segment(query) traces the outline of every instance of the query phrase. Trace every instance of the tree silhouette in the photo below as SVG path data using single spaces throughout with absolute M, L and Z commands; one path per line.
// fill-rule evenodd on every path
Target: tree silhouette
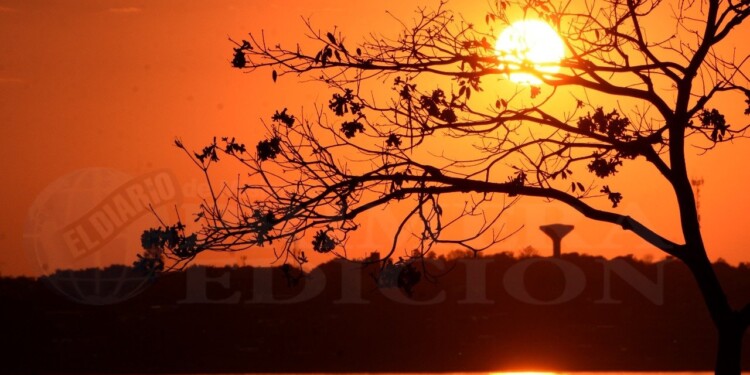
M 750 14 L 749 0 L 615 0 L 582 2 L 535 0 L 517 2 L 497 0 L 481 23 L 470 23 L 441 3 L 433 9 L 419 9 L 413 22 L 398 21 L 403 28 L 399 35 L 371 35 L 357 45 L 349 45 L 341 31 L 319 32 L 306 19 L 309 41 L 287 48 L 255 35 L 236 43 L 231 66 L 247 71 L 267 71 L 274 81 L 293 75 L 324 83 L 333 91 L 330 101 L 311 116 L 289 114 L 286 108 L 276 112 L 267 126 L 268 136 L 251 148 L 232 138 L 215 139 L 199 152 L 189 151 L 180 141 L 176 142 L 204 173 L 212 189 L 196 219 L 201 228 L 193 234 L 182 223 L 149 230 L 144 235 L 144 248 L 157 248 L 180 265 L 205 250 L 234 251 L 272 243 L 284 259 L 305 263 L 305 254 L 290 251 L 294 242 L 302 238 L 312 239 L 313 251 L 345 256 L 346 240 L 360 225 L 356 220 L 361 214 L 393 203 L 405 212 L 382 264 L 392 257 L 407 224 L 419 223 L 417 256 L 423 256 L 437 243 L 448 243 L 479 252 L 508 235 L 498 230 L 501 214 L 523 195 L 561 201 L 592 220 L 612 223 L 630 231 L 667 254 L 684 262 L 694 274 L 719 335 L 716 373 L 739 374 L 741 342 L 750 320 L 750 305 L 738 310 L 731 307 L 706 253 L 685 157 L 689 145 L 707 152 L 745 134 L 746 127 L 729 125 L 722 111 L 738 107 L 750 114 L 750 91 L 745 63 L 750 59 L 722 46 Z M 642 169 L 653 168 L 669 183 L 678 203 L 683 242 L 673 242 L 624 213 L 618 205 L 625 198 L 611 178 L 630 164 Z M 557 30 L 565 42 L 566 55 L 557 73 L 516 57 L 513 64 L 495 50 L 496 30 L 509 24 L 513 15 L 544 20 Z M 226 157 L 241 164 L 245 178 L 236 186 L 210 181 L 209 168 Z M 539 79 L 538 86 L 508 82 L 511 72 L 523 72 Z M 463 220 L 474 220 L 476 232 L 459 236 L 451 228 Z M 468 203 L 453 211 L 440 204 L 452 195 Z M 645 25 L 670 23 L 669 35 L 661 35 Z

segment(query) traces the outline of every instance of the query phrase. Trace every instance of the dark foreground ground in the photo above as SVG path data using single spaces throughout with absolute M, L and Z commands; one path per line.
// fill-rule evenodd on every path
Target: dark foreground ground
M 409 297 L 402 287 L 377 287 L 374 277 L 378 267 L 332 261 L 302 278 L 295 269 L 228 268 L 224 269 L 193 268 L 185 272 L 164 274 L 149 283 L 128 267 L 60 273 L 44 279 L 0 279 L 0 373 L 86 373 L 329 372 L 412 372 L 491 371 L 520 369 L 593 370 L 711 370 L 716 338 L 695 284 L 684 267 L 676 262 L 644 264 L 625 257 L 614 261 L 572 254 L 558 260 L 535 258 L 520 261 L 509 256 L 452 261 L 437 260 L 427 266 L 434 279 L 420 269 L 421 278 Z M 715 265 L 729 294 L 738 303 L 750 301 L 750 268 Z M 743 351 L 745 368 L 750 370 L 750 339 Z M 398 285 L 398 273 L 393 278 L 381 277 L 383 284 Z

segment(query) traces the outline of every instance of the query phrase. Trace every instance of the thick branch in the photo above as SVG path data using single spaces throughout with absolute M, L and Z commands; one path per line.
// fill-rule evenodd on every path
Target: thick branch
M 580 199 L 557 189 L 528 186 L 520 186 L 514 183 L 497 183 L 448 177 L 442 176 L 401 176 L 397 178 L 405 181 L 438 183 L 448 185 L 440 187 L 408 188 L 398 190 L 398 194 L 422 193 L 436 194 L 462 192 L 495 193 L 505 193 L 511 195 L 532 196 L 552 199 L 562 202 L 575 209 L 590 219 L 620 225 L 623 229 L 632 231 L 637 235 L 651 244 L 670 255 L 682 259 L 683 254 L 679 252 L 681 246 L 663 237 L 642 224 L 632 217 L 611 212 L 597 209 L 585 203 Z M 364 179 L 371 180 L 375 179 L 388 181 L 397 179 L 390 176 L 369 176 Z

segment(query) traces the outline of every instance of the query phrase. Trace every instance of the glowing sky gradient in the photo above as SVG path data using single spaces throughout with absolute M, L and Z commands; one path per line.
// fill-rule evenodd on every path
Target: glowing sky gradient
M 267 40 L 291 44 L 305 33 L 300 16 L 311 17 L 313 24 L 326 31 L 334 24 L 354 41 L 371 31 L 394 35 L 399 26 L 385 9 L 408 20 L 416 6 L 433 3 L 389 0 L 375 2 L 321 1 L 109 1 L 0 2 L 0 117 L 4 163 L 2 191 L 4 213 L 0 219 L 0 274 L 37 274 L 40 268 L 23 244 L 27 216 L 36 198 L 57 179 L 85 168 L 108 168 L 134 177 L 165 168 L 174 174 L 189 203 L 195 205 L 201 174 L 172 144 L 175 136 L 197 149 L 214 136 L 235 136 L 252 146 L 264 135 L 260 119 L 268 119 L 275 109 L 312 110 L 315 103 L 325 101 L 330 93 L 313 84 L 299 85 L 294 77 L 285 77 L 274 85 L 268 72 L 247 75 L 230 68 L 232 45 L 227 39 L 264 29 Z M 700 199 L 704 236 L 710 256 L 734 262 L 749 261 L 750 228 L 746 218 L 750 203 L 746 194 L 750 173 L 744 163 L 750 155 L 750 142 L 741 141 L 700 157 L 690 150 L 690 175 L 704 178 Z M 525 228 L 492 251 L 516 251 L 530 244 L 545 254 L 552 248 L 548 238 L 539 231 L 539 225 L 560 222 L 577 226 L 563 243 L 563 251 L 579 251 L 610 256 L 627 254 L 663 256 L 638 238 L 612 225 L 593 223 L 564 206 L 526 198 L 506 216 L 506 228 Z M 626 212 L 673 240 L 681 242 L 676 205 L 666 185 L 654 171 L 637 162 L 625 167 L 616 180 L 625 197 L 618 212 Z M 384 246 L 382 233 L 384 226 L 367 217 L 355 257 Z M 273 258 L 270 248 L 229 257 L 205 256 L 203 262 L 238 262 L 244 254 L 249 262 L 269 263 Z M 483 2 L 476 2 L 475 8 L 461 9 L 467 19 L 484 20 Z M 735 116 L 741 110 L 727 116 L 730 123 L 741 125 L 749 119 Z M 738 47 L 738 55 L 747 54 L 747 43 L 726 43 Z M 737 36 L 750 33 L 750 22 L 735 30 Z M 379 212 L 381 219 L 397 213 Z M 237 171 L 225 171 L 229 180 Z M 152 216 L 145 225 L 156 225 Z

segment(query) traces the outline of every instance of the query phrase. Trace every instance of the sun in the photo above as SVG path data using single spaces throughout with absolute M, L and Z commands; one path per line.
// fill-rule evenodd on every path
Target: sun
M 546 22 L 539 20 L 522 20 L 514 23 L 502 31 L 496 42 L 496 50 L 499 57 L 500 64 L 499 68 L 509 72 L 509 79 L 517 83 L 537 85 L 543 82 L 533 73 L 522 72 L 522 70 L 531 70 L 543 75 L 559 72 L 559 64 L 564 56 L 564 44 L 557 32 Z

